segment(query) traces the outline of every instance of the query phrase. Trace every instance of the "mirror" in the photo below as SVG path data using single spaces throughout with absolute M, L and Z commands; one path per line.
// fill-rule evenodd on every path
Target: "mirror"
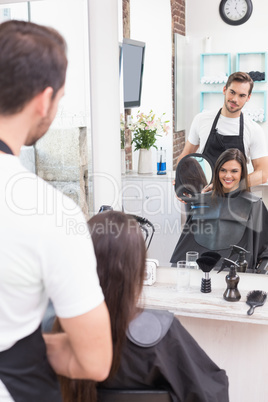
M 188 202 L 193 201 L 195 195 L 201 193 L 202 189 L 206 186 L 210 184 L 212 180 L 212 171 L 213 173 L 211 162 L 203 155 L 198 153 L 194 153 L 188 155 L 181 159 L 176 169 L 175 189 L 176 195 L 184 201 Z
M 24 147 L 20 155 L 22 163 L 29 169 L 45 179 L 79 204 L 86 216 L 93 210 L 93 197 L 92 184 L 88 181 L 92 174 L 90 101 L 89 66 L 88 21 L 87 0 L 67 0 L 63 3 L 59 1 L 46 0 L 22 1 L 0 0 L 0 22 L 11 19 L 28 20 L 32 22 L 53 27 L 63 35 L 67 43 L 68 65 L 64 96 L 60 102 L 57 114 L 47 134 L 33 147 Z

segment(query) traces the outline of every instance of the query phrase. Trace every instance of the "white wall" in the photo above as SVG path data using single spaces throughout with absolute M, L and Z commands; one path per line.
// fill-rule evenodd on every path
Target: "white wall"
M 172 170 L 172 121 L 173 117 L 172 102 L 172 46 L 171 17 L 170 0 L 135 0 L 130 2 L 130 34 L 131 39 L 141 41 L 146 43 L 141 104 L 140 108 L 132 108 L 133 117 L 140 110 L 146 113 L 152 109 L 159 117 L 164 112 L 166 113 L 165 118 L 171 122 L 169 124 L 171 128 L 168 135 L 157 140 L 157 146 L 167 150 L 167 170 Z M 156 150 L 153 148 L 153 168 L 156 173 Z M 134 152 L 134 170 L 137 170 L 138 152 Z
M 232 26 L 225 23 L 221 18 L 219 12 L 220 1 L 210 0 L 185 0 L 186 6 L 186 53 L 187 59 L 185 64 L 186 68 L 185 74 L 186 88 L 184 102 L 185 128 L 187 137 L 193 116 L 200 111 L 200 90 L 211 89 L 200 84 L 200 54 L 206 52 L 205 39 L 208 35 L 211 39 L 210 46 L 210 52 L 231 53 L 231 72 L 235 72 L 235 60 L 237 52 L 268 52 L 268 30 L 267 25 L 268 3 L 261 0 L 254 0 L 252 15 L 246 23 L 239 26 Z M 131 38 L 146 42 L 146 49 L 141 110 L 148 110 L 152 107 L 158 114 L 166 110 L 168 118 L 172 121 L 172 116 L 171 55 L 172 48 L 170 0 L 135 0 L 131 3 Z M 172 135 L 170 130 L 169 137 L 162 139 L 160 146 L 165 146 L 167 150 L 168 164 L 167 168 L 171 170 L 172 146 Z M 255 90 L 268 90 L 268 83 L 255 83 Z M 268 133 L 268 121 L 260 123 L 264 131 Z M 134 169 L 136 169 L 138 153 L 134 152 Z M 215 90 L 222 90 L 223 85 L 218 85 Z M 248 105 L 252 107 L 253 98 Z M 133 109 L 134 114 L 138 109 Z
M 267 21 L 268 9 L 268 3 L 261 0 L 253 0 L 253 11 L 249 20 L 245 23 L 239 26 L 232 26 L 225 23 L 221 18 L 219 12 L 219 7 L 220 1 L 210 0 L 186 0 L 186 34 L 188 37 L 188 49 L 189 61 L 186 79 L 188 87 L 185 106 L 186 118 L 186 135 L 187 135 L 191 121 L 194 115 L 199 112 L 199 93 L 201 89 L 200 78 L 200 53 L 205 53 L 205 36 L 211 36 L 211 52 L 231 53 L 232 59 L 231 73 L 235 71 L 235 57 L 237 52 L 264 52 L 268 51 L 268 43 L 267 39 L 268 35 Z M 255 83 L 255 89 L 268 90 L 268 84 Z M 268 134 L 268 122 L 260 123 L 266 133 Z M 224 86 L 219 86 L 220 91 Z
M 52 126 L 58 128 L 67 127 L 90 126 L 89 66 L 88 37 L 87 0 L 65 0 L 64 4 L 60 1 L 47 0 L 45 1 L 37 1 L 31 2 L 31 18 L 32 22 L 51 26 L 56 28 L 64 37 L 67 43 L 67 47 L 68 65 L 65 88 L 65 95 L 60 103 L 58 112 L 55 120 Z

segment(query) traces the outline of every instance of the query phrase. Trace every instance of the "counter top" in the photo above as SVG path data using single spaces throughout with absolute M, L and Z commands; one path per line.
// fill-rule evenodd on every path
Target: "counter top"
M 202 293 L 200 290 L 203 273 L 201 270 L 191 270 L 191 280 L 190 289 L 186 292 L 177 292 L 175 287 L 176 281 L 176 268 L 164 267 L 157 267 L 157 278 L 155 284 L 151 286 L 144 286 L 141 300 L 141 304 L 148 308 L 152 308 L 169 310 L 178 316 L 183 316 L 246 323 L 268 325 L 268 300 L 262 307 L 257 307 L 251 316 L 247 315 L 247 311 L 251 307 L 246 304 L 246 299 L 247 293 L 251 290 L 262 290 L 268 292 L 268 276 L 264 275 L 239 273 L 240 279 L 238 286 L 241 296 L 240 302 L 228 302 L 223 299 L 223 294 L 226 288 L 225 276 L 228 272 L 220 272 L 218 275 L 217 271 L 211 271 L 211 293 Z
M 156 171 L 150 174 L 140 174 L 136 172 L 138 171 L 130 171 L 121 176 L 123 177 L 121 178 L 132 179 L 149 179 L 147 178 L 154 179 L 158 179 L 162 180 L 167 179 L 174 179 L 175 177 L 175 171 L 167 171 L 165 175 L 157 175 L 157 173 Z

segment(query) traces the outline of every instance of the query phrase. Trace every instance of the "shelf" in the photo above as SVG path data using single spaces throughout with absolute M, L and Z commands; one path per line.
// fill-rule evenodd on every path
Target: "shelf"
M 201 83 L 210 85 L 213 84 L 225 84 L 231 72 L 231 57 L 230 53 L 202 53 L 200 56 L 200 79 Z
M 253 120 L 259 123 L 265 122 L 266 120 L 267 95 L 267 91 L 256 90 L 252 92 L 250 101 L 245 105 L 243 109 L 243 113 L 248 115 Z M 200 91 L 200 111 L 209 110 L 216 110 L 221 108 L 223 104 L 223 91 Z
M 245 105 L 243 109 L 243 113 L 249 115 L 250 118 L 255 121 L 259 123 L 265 122 L 266 120 L 267 97 L 267 91 L 259 90 L 254 90 L 252 93 L 250 101 Z
M 266 77 L 262 80 L 255 80 L 252 76 L 254 83 L 263 82 L 267 82 L 267 52 L 244 52 L 242 53 L 237 53 L 236 58 L 236 71 L 243 71 L 248 73 L 253 72 L 257 72 L 264 73 Z
M 201 89 L 210 87 L 212 90 L 202 90 L 200 93 L 200 111 L 221 109 L 223 102 L 223 94 L 222 90 L 227 81 L 228 77 L 231 73 L 231 53 L 202 53 L 200 56 L 200 77 L 202 86 Z M 264 80 L 256 80 L 252 77 L 257 86 L 253 88 L 262 88 L 257 84 L 267 82 L 267 52 L 240 52 L 236 54 L 236 71 L 255 72 L 264 73 Z M 261 123 L 266 121 L 267 94 L 266 90 L 253 89 L 250 101 L 243 107 L 243 112 L 255 121 Z
M 223 100 L 224 96 L 223 95 L 223 91 L 201 91 L 200 94 L 200 110 L 201 112 L 205 110 L 214 110 L 219 109 L 221 108 L 223 104 Z

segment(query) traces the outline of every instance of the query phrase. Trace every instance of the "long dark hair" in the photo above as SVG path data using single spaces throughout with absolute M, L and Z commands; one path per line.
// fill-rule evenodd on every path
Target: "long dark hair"
M 202 189 L 208 184 L 205 174 L 199 162 L 193 157 L 188 157 L 188 155 L 180 161 L 180 171 L 179 169 L 180 180 L 183 186 L 187 189 L 194 193 L 201 193 Z
M 142 289 L 145 270 L 146 246 L 141 230 L 135 219 L 121 212 L 115 211 L 108 211 L 96 215 L 89 220 L 88 224 L 93 242 L 97 263 L 97 270 L 100 282 L 105 298 L 106 303 L 110 314 L 113 344 L 113 358 L 111 370 L 108 378 L 111 378 L 119 368 L 121 352 L 126 338 L 126 330 L 130 321 L 135 315 L 137 311 L 136 303 Z M 97 401 L 96 394 L 96 382 L 88 380 L 70 380 L 66 378 L 60 377 L 61 388 L 64 402 L 83 402 L 87 400 L 93 402 Z M 58 318 L 54 326 L 54 331 L 61 330 Z
M 248 183 L 248 175 L 246 161 L 245 157 L 241 151 L 235 148 L 230 148 L 222 153 L 217 160 L 215 165 L 213 179 L 213 196 L 224 196 L 224 192 L 221 183 L 219 179 L 219 173 L 222 166 L 227 162 L 232 160 L 236 160 L 240 164 L 241 168 L 241 176 L 240 183 L 239 187 L 241 191 L 250 191 Z

